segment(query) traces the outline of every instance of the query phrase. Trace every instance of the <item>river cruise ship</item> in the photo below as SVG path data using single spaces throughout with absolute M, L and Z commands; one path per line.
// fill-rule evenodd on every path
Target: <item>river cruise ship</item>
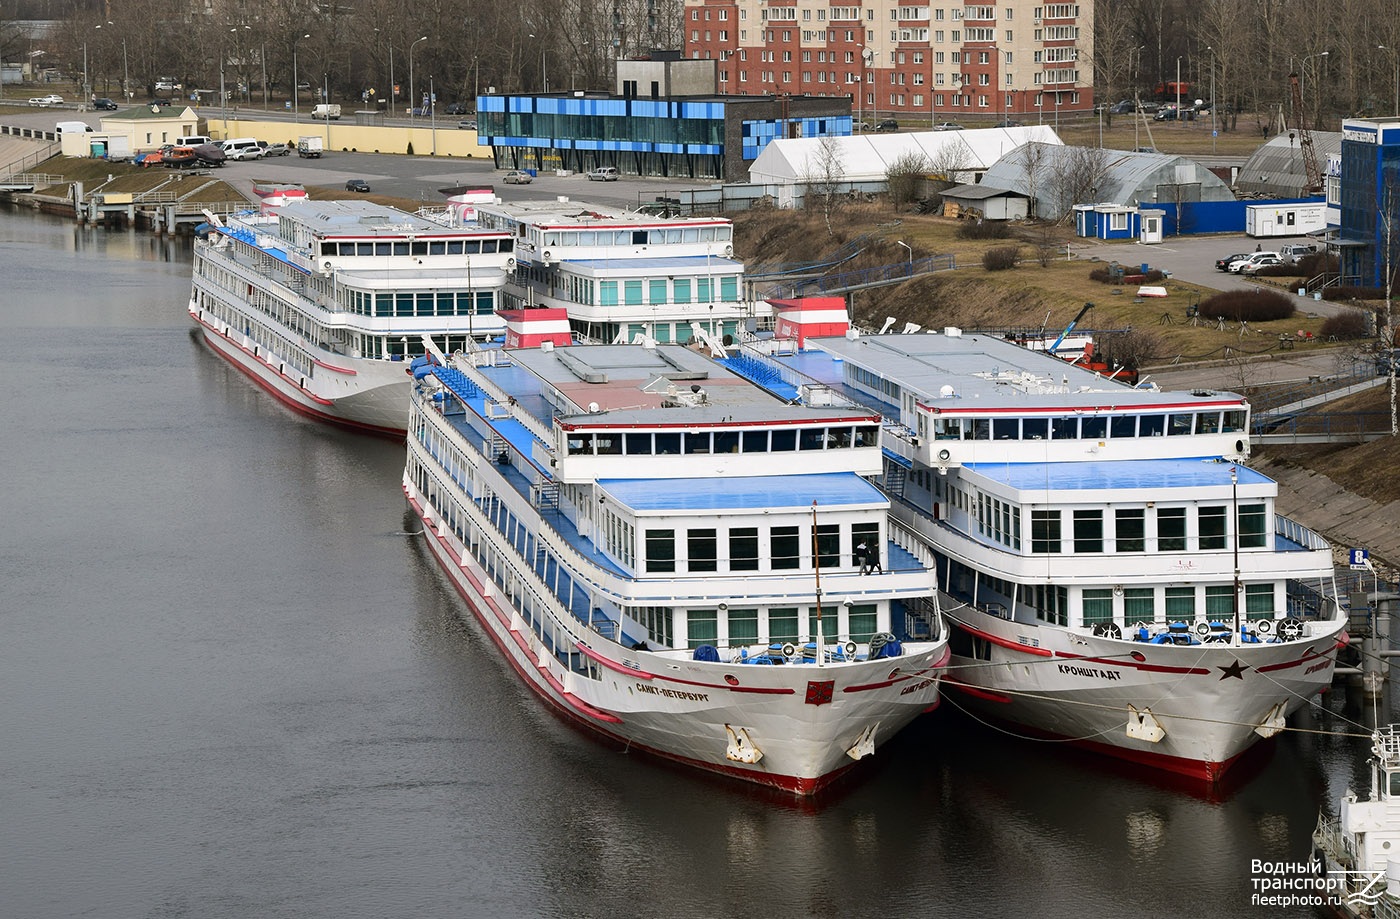
M 1337 602 L 1331 548 L 1320 536 L 1278 512 L 1278 483 L 1248 467 L 1250 406 L 1237 394 L 1211 391 L 1169 392 L 1130 387 L 995 337 L 948 330 L 941 334 L 818 337 L 755 343 L 729 365 L 786 393 L 818 385 L 839 390 L 887 418 L 885 485 L 895 518 L 917 531 L 936 555 L 943 611 L 951 624 L 953 661 L 945 681 L 959 704 L 1036 736 L 1064 739 L 1166 770 L 1215 781 L 1248 746 L 1283 729 L 1287 716 L 1329 686 L 1346 619 Z
M 283 403 L 311 417 L 375 433 L 401 436 L 406 429 L 410 382 L 408 361 L 425 353 L 425 337 L 444 353 L 471 348 L 474 342 L 504 333 L 504 322 L 498 314 L 503 289 L 515 264 L 512 234 L 471 225 L 449 227 L 395 209 L 363 201 L 310 201 L 302 199 L 259 213 L 230 216 L 195 245 L 192 291 L 187 310 L 210 346 Z
M 889 500 L 865 478 L 882 470 L 881 421 L 876 413 L 848 404 L 796 405 L 746 381 L 694 348 L 660 344 L 568 345 L 568 329 L 531 334 L 529 313 L 508 314 L 510 340 L 527 346 L 416 360 L 403 489 L 434 556 L 513 671 L 553 709 L 622 750 L 643 750 L 696 767 L 806 796 L 823 788 L 939 701 L 939 676 L 949 654 L 947 636 L 934 602 L 932 554 L 908 526 L 889 518 Z

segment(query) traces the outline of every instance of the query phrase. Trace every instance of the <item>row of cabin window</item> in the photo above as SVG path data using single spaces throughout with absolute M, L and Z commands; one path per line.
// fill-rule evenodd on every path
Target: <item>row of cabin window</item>
M 513 252 L 515 240 L 508 238 L 501 239 L 406 241 L 350 242 L 322 241 L 321 246 L 321 256 L 355 256 L 362 257 L 492 254 Z
M 1138 622 L 1193 621 L 1200 607 L 1210 619 L 1231 616 L 1234 610 L 1233 585 L 1204 585 L 1198 597 L 1196 586 L 1124 588 L 1118 595 L 1113 588 L 1087 588 L 1080 592 L 1080 612 L 1083 625 L 1090 626 L 1104 621 L 1129 625 Z M 1012 602 L 1031 608 L 1038 620 L 1057 625 L 1068 625 L 1071 602 L 1068 589 L 1064 585 L 1042 584 L 1022 584 L 980 573 L 960 562 L 941 558 L 938 566 L 947 572 L 944 580 L 955 594 L 968 597 L 980 607 L 1005 611 Z M 1273 618 L 1277 611 L 1274 583 L 1244 584 L 1241 612 L 1249 619 Z
M 635 455 L 760 453 L 822 450 L 878 446 L 878 426 L 868 426 L 737 431 L 665 432 L 606 432 L 588 433 L 572 432 L 567 435 L 567 454 L 572 455 Z
M 674 227 L 639 229 L 600 229 L 536 231 L 531 234 L 540 240 L 539 244 L 546 247 L 571 247 L 657 245 L 711 242 L 730 242 L 732 238 L 732 227 L 725 225 L 694 227 Z
M 361 315 L 387 317 L 413 317 L 491 315 L 496 311 L 496 291 L 490 290 L 373 292 L 343 289 L 341 297 L 351 312 Z
M 733 274 L 718 278 L 718 284 L 710 277 L 612 281 L 608 280 L 598 281 L 597 303 L 602 306 L 626 305 L 631 306 L 681 304 L 714 302 L 717 286 L 719 302 L 731 303 L 739 299 L 739 278 Z
M 815 640 L 818 632 L 818 614 L 816 606 L 806 608 L 806 630 L 800 630 L 800 607 L 766 609 L 729 609 L 725 614 L 713 609 L 693 609 L 685 612 L 686 637 L 687 647 L 692 649 L 704 644 L 734 646 L 791 642 L 797 644 Z M 849 640 L 861 643 L 868 642 L 877 629 L 877 607 L 873 604 L 854 604 L 848 609 L 833 604 L 821 608 L 820 619 L 823 642 Z
M 767 559 L 767 571 L 795 570 L 811 566 L 813 542 L 811 526 L 772 526 L 762 535 L 759 527 L 732 527 L 722 533 L 715 528 L 667 529 L 648 529 L 644 531 L 645 569 L 647 573 L 760 571 L 762 560 Z M 817 524 L 816 529 L 816 561 L 821 568 L 841 568 L 843 551 L 851 557 L 850 567 L 859 567 L 865 560 L 858 554 L 860 545 L 867 546 L 872 560 L 878 560 L 882 548 L 879 523 L 851 523 L 844 546 L 840 524 Z M 727 556 L 720 557 L 721 540 L 726 544 Z M 684 558 L 678 557 L 678 548 L 684 548 Z
M 1245 432 L 1247 413 L 1241 409 L 1228 411 L 1182 412 L 1165 414 L 1073 416 L 1021 418 L 977 418 L 935 417 L 933 423 L 934 439 L 939 440 L 1039 440 L 1128 438 Z
M 1183 552 L 1188 550 L 1189 528 L 1188 507 L 1155 507 L 1155 532 L 1148 532 L 1149 519 L 1145 508 L 1118 508 L 1113 511 L 1113 533 L 1106 533 L 1103 509 L 1084 509 L 1070 511 L 1071 537 L 1064 538 L 1064 511 L 1032 509 L 1031 514 L 1031 553 L 1036 554 L 1059 554 L 1064 552 L 1066 541 L 1074 554 L 1104 553 L 1109 542 L 1116 553 L 1145 552 L 1155 546 L 1156 552 Z M 1196 507 L 1195 539 L 1197 550 L 1223 550 L 1229 546 L 1228 508 L 1222 505 Z M 1263 548 L 1267 541 L 1265 504 L 1245 504 L 1238 507 L 1237 535 L 1239 548 Z
M 1115 591 L 1110 588 L 1083 589 L 1081 599 L 1082 621 L 1085 626 L 1116 621 L 1129 626 L 1136 622 L 1151 623 L 1157 621 L 1158 597 L 1157 588 L 1125 588 L 1121 595 L 1121 611 L 1115 609 Z M 1194 587 L 1165 587 L 1161 600 L 1165 621 L 1195 621 L 1200 600 Z M 1245 584 L 1240 611 L 1249 620 L 1273 618 L 1275 611 L 1275 585 L 1271 583 Z M 1203 587 L 1204 613 L 1208 619 L 1226 619 L 1233 616 L 1235 600 L 1233 585 L 1208 585 Z

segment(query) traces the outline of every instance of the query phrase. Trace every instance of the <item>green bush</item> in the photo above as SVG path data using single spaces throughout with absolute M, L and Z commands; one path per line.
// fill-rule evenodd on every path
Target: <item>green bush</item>
M 956 234 L 959 239 L 976 240 L 1004 239 L 1011 236 L 1011 227 L 1004 222 L 980 220 L 968 220 L 960 223 Z
M 1019 256 L 1019 246 L 1004 246 L 990 249 L 983 254 L 983 265 L 986 270 L 991 271 L 1005 270 L 1015 267 Z
M 1293 298 L 1278 291 L 1266 290 L 1232 290 L 1219 293 L 1201 302 L 1199 306 L 1199 316 L 1208 319 L 1224 319 L 1231 321 L 1261 322 L 1288 318 L 1294 315 L 1296 311 Z
M 1318 334 L 1324 339 L 1335 338 L 1341 340 L 1365 339 L 1371 335 L 1371 316 L 1365 311 L 1357 309 L 1347 309 L 1327 318 L 1322 325 Z

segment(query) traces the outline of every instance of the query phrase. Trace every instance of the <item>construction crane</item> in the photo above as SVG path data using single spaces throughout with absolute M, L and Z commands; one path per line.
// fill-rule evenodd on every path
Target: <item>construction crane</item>
M 1305 192 L 1311 194 L 1320 193 L 1323 189 L 1323 180 L 1320 166 L 1308 127 L 1304 109 L 1299 76 L 1296 72 L 1289 75 L 1290 88 L 1297 122 L 1299 145 L 1303 160 L 1307 186 Z

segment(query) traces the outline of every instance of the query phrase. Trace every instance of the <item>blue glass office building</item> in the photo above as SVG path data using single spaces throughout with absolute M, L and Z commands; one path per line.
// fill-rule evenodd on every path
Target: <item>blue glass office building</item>
M 1386 252 L 1389 244 L 1391 271 L 1400 270 L 1400 120 L 1345 119 L 1341 148 L 1340 223 L 1337 238 L 1331 242 L 1339 252 L 1342 283 L 1373 287 L 1385 286 Z
M 489 145 L 497 168 L 587 171 L 599 166 L 615 166 L 622 174 L 736 181 L 747 181 L 747 168 L 770 140 L 782 137 L 846 136 L 853 131 L 849 97 L 765 96 L 694 96 L 663 98 L 639 98 L 596 93 L 482 96 L 477 99 L 478 133 L 482 145 Z

